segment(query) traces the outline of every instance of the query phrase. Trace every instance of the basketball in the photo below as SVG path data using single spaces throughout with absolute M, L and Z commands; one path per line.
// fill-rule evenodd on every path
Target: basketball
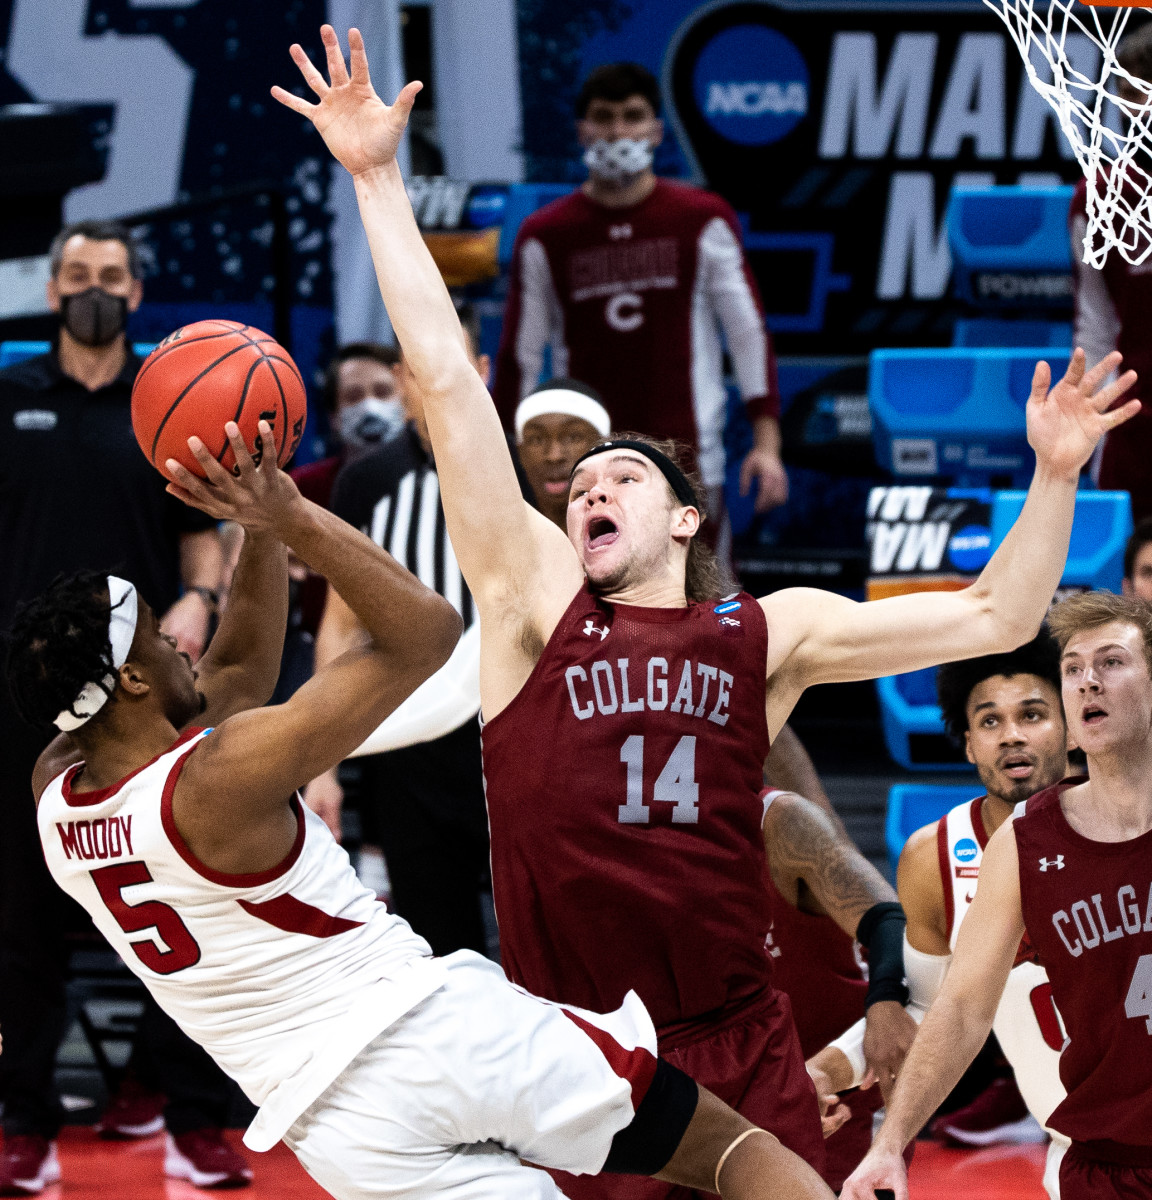
M 139 445 L 150 462 L 168 478 L 165 462 L 171 457 L 198 476 L 204 474 L 187 446 L 187 439 L 195 434 L 226 469 L 234 470 L 235 458 L 224 432 L 225 422 L 235 420 L 258 465 L 264 450 L 257 426 L 262 419 L 272 426 L 280 467 L 289 461 L 301 440 L 306 418 L 306 393 L 302 378 L 290 355 L 270 336 L 247 324 L 212 318 L 181 327 L 162 340 L 143 363 L 133 386 L 131 405 L 133 429 Z

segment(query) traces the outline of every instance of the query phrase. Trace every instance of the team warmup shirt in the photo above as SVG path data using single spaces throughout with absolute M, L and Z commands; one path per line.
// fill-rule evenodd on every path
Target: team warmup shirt
M 697 449 L 698 464 L 706 485 L 722 483 L 724 467 L 723 431 L 726 407 L 721 327 L 740 390 L 751 417 L 779 414 L 775 361 L 756 285 L 743 254 L 739 225 L 729 204 L 711 192 L 659 179 L 648 197 L 635 206 L 607 209 L 578 190 L 526 218 L 517 236 L 494 390 L 497 408 L 509 428 L 517 405 L 540 381 L 545 346 L 551 346 L 552 375 L 571 377 L 600 391 L 615 429 L 678 439 Z
M 612 604 L 592 595 L 585 584 L 574 597 L 524 686 L 510 704 L 483 727 L 484 768 L 491 833 L 493 882 L 504 966 L 513 981 L 548 999 L 601 1011 L 616 1008 L 631 987 L 640 995 L 665 1043 L 674 1045 L 678 1031 L 719 1020 L 771 986 L 771 965 L 764 946 L 772 918 L 761 829 L 762 769 L 770 745 L 765 714 L 767 628 L 763 610 L 748 594 L 682 608 L 650 608 Z
M 1047 973 L 1037 958 L 1033 942 L 1025 934 L 994 1017 L 993 1031 L 1012 1067 L 1022 1097 L 1036 1120 L 1046 1126 L 1052 1113 L 1066 1095 L 1058 1067 L 1066 1036 Z M 951 809 L 937 824 L 937 852 L 943 887 L 949 944 L 954 953 L 961 925 L 975 895 L 981 863 L 988 839 L 982 816 L 982 796 Z
M 199 862 L 181 837 L 172 814 L 172 799 L 182 766 L 213 731 L 192 729 L 162 754 L 113 787 L 89 792 L 72 791 L 82 763 L 71 767 L 46 786 L 36 812 L 45 859 L 57 884 L 89 912 L 98 929 L 166 1011 L 237 1082 L 260 1110 L 244 1140 L 254 1150 L 268 1150 L 371 1040 L 443 985 L 447 974 L 426 943 L 360 884 L 347 857 L 319 818 L 294 799 L 298 835 L 286 858 L 277 867 L 255 874 L 226 875 Z
M 1069 1036 L 1060 1060 L 1060 1075 L 1068 1093 L 1052 1114 L 1049 1123 L 1075 1143 L 1089 1143 L 1094 1156 L 1122 1164 L 1152 1167 L 1152 831 L 1124 842 L 1098 842 L 1073 830 L 1059 802 L 1063 791 L 1084 781 L 1074 777 L 1038 794 L 1017 808 L 1015 827 L 1023 916 L 1032 942 L 1051 982 L 1053 996 Z

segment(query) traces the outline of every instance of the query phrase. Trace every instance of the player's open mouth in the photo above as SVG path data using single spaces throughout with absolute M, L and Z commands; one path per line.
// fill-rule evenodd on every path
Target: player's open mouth
M 1002 768 L 1009 777 L 1016 780 L 1026 779 L 1033 773 L 1034 761 L 1030 758 L 1023 756 L 1012 756 L 1003 761 Z
M 1082 712 L 1082 721 L 1085 725 L 1092 726 L 1100 723 L 1109 715 L 1099 706 L 1093 705 L 1085 708 Z
M 612 544 L 619 538 L 619 531 L 613 522 L 605 517 L 594 517 L 588 523 L 586 530 L 587 545 L 589 549 L 599 549 Z

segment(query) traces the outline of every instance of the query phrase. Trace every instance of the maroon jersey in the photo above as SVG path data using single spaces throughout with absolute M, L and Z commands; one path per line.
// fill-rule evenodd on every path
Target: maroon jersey
M 1152 832 L 1122 843 L 1097 842 L 1075 832 L 1066 820 L 1059 801 L 1062 790 L 1084 781 L 1075 777 L 1033 796 L 1015 822 L 1023 916 L 1030 938 L 1049 977 L 1056 1006 L 1063 1018 L 1068 1037 L 1060 1062 L 1060 1076 L 1068 1092 L 1047 1123 L 1077 1142 L 1109 1142 L 1142 1147 L 1152 1146 Z
M 600 1011 L 614 1010 L 630 988 L 638 992 L 664 1036 L 706 1015 L 711 1019 L 769 986 L 772 971 L 764 946 L 771 919 L 761 829 L 762 764 L 770 746 L 765 713 L 767 630 L 762 608 L 750 595 L 673 609 L 614 605 L 592 595 L 585 585 L 574 597 L 525 685 L 508 707 L 483 727 L 484 766 L 491 833 L 493 888 L 505 969 L 513 980 L 539 996 Z
M 721 197 L 700 189 L 658 179 L 652 192 L 636 206 L 609 209 L 577 191 L 530 216 L 521 226 L 513 255 L 509 294 L 493 394 L 505 425 L 510 427 L 516 405 L 539 381 L 545 345 L 550 347 L 553 374 L 577 379 L 599 390 L 616 429 L 676 438 L 696 448 L 705 484 L 720 484 L 724 470 L 723 430 L 726 410 L 721 327 L 739 386 L 751 416 L 776 415 L 778 408 L 774 358 L 755 282 L 744 258 L 735 213 Z
M 787 901 L 770 879 L 770 894 L 773 918 L 767 946 L 773 961 L 773 984 L 788 995 L 804 1058 L 808 1059 L 864 1016 L 867 979 L 855 942 L 829 916 L 805 913 Z M 856 1089 L 842 1098 L 854 1115 L 849 1121 L 825 1141 L 826 1159 L 821 1177 L 836 1192 L 866 1154 L 872 1142 L 873 1116 L 884 1104 L 879 1086 L 864 1090 Z

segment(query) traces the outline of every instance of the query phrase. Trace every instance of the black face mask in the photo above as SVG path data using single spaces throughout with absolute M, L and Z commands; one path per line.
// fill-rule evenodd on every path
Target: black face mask
M 100 288 L 94 286 L 82 292 L 61 297 L 61 316 L 63 325 L 74 339 L 82 344 L 95 347 L 108 345 L 124 331 L 127 315 L 127 301 L 125 297 L 112 295 Z

